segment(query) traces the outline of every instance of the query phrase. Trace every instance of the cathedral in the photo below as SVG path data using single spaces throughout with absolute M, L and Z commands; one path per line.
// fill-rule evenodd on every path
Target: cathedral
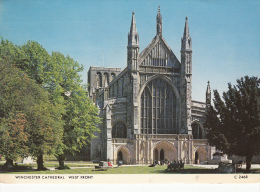
M 206 109 L 211 100 L 211 95 L 210 86 L 205 83 L 206 97 L 206 102 L 192 100 L 191 96 L 192 86 L 192 40 L 189 32 L 188 19 L 186 16 L 183 37 L 181 38 L 180 61 L 175 55 L 163 37 L 162 15 L 159 7 L 156 19 L 156 34 L 149 45 L 142 51 L 139 50 L 139 37 L 136 25 L 135 14 L 133 11 L 130 29 L 128 34 L 127 55 L 127 64 L 124 69 L 118 68 L 97 67 L 91 66 L 88 72 L 88 88 L 89 96 L 99 109 L 99 115 L 101 119 L 99 126 L 100 132 L 95 132 L 96 138 L 91 141 L 91 159 L 97 161 L 110 159 L 114 164 L 121 160 L 125 164 L 150 164 L 156 161 L 177 161 L 181 160 L 187 164 L 191 164 L 211 161 L 215 152 L 215 147 L 210 146 L 207 141 L 204 126 Z

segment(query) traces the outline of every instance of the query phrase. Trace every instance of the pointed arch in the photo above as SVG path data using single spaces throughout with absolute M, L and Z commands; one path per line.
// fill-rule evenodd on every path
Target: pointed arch
M 167 141 L 163 141 L 156 143 L 152 148 L 152 153 L 153 161 L 159 161 L 167 159 L 167 160 L 172 161 L 176 161 L 178 160 L 177 153 L 177 148 L 171 143 Z
M 208 160 L 207 155 L 207 151 L 205 147 L 204 146 L 200 146 L 196 148 L 195 151 L 194 156 L 195 164 L 198 164 Z
M 116 160 L 119 161 L 123 161 L 124 164 L 129 164 L 130 162 L 130 152 L 128 148 L 126 146 L 122 145 L 123 146 L 118 147 L 116 153 Z
M 179 92 L 177 88 L 173 83 L 172 80 L 165 76 L 160 74 L 156 74 L 158 75 L 155 75 L 151 77 L 144 83 L 140 89 L 138 97 L 139 97 L 140 100 L 140 97 L 144 89 L 147 85 L 149 83 L 154 80 L 158 78 L 160 78 L 167 82 L 173 90 L 176 97 L 178 103 L 180 103 L 180 96 Z

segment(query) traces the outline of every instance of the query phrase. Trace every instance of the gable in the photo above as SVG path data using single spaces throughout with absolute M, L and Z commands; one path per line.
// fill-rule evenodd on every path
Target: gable
M 159 36 L 155 36 L 155 37 L 149 45 L 144 49 L 140 55 L 139 65 L 147 66 L 151 66 L 170 67 L 178 68 L 180 67 L 180 63 L 178 59 L 176 57 L 163 38 Z

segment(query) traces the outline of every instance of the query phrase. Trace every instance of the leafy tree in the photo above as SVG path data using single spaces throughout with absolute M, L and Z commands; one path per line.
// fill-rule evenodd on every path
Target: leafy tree
M 42 155 L 47 153 L 48 154 L 53 153 L 54 149 L 61 140 L 62 133 L 61 129 L 62 125 L 61 116 L 57 107 L 50 103 L 49 100 L 48 92 L 44 90 L 41 86 L 35 83 L 35 81 L 30 79 L 25 72 L 17 68 L 9 62 L 2 59 L 0 62 L 0 112 L 1 131 L 0 138 L 9 138 L 5 135 L 11 135 L 12 129 L 14 126 L 9 122 L 15 122 L 18 114 L 24 114 L 23 118 L 24 125 L 19 125 L 17 129 L 23 127 L 28 139 L 26 142 L 26 147 L 27 151 L 21 150 L 19 154 L 22 158 L 28 155 L 27 150 L 30 155 L 38 158 L 38 169 L 43 169 Z M 11 145 L 13 145 L 12 140 L 9 142 L 2 143 L 3 148 L 2 154 L 11 158 L 10 154 L 13 150 Z M 20 140 L 14 140 L 18 142 L 14 146 L 19 146 Z M 9 146 L 9 152 L 6 150 Z
M 55 71 L 55 74 L 53 74 L 53 81 L 48 83 L 49 89 L 53 91 L 53 94 L 52 94 L 54 102 L 58 104 L 62 103 L 64 107 L 63 120 L 64 120 L 63 135 L 63 143 L 61 143 L 57 149 L 56 155 L 59 161 L 59 167 L 64 169 L 64 161 L 67 154 L 73 154 L 78 151 L 90 141 L 94 137 L 93 132 L 97 130 L 97 124 L 99 121 L 97 108 L 92 103 L 87 96 L 86 88 L 81 85 L 82 81 L 78 73 L 82 71 L 83 67 L 81 66 L 71 58 L 68 56 L 66 57 L 62 54 L 58 52 L 53 52 L 51 56 L 51 60 L 52 62 L 51 67 L 51 71 Z
M 18 159 L 19 157 L 23 157 L 23 158 L 29 155 L 28 152 L 29 152 L 27 143 L 28 141 L 28 135 L 27 130 L 29 126 L 29 124 L 24 114 L 20 113 L 14 115 L 12 112 L 7 119 L 2 119 L 0 127 L 0 132 L 1 138 L 0 142 L 1 150 L 0 148 L 1 154 L 5 155 L 6 162 L 7 160 L 6 165 L 13 165 L 13 161 Z
M 33 41 L 28 41 L 27 44 L 20 46 L 14 46 L 11 42 L 2 40 L 0 47 L 0 55 L 11 59 L 15 65 L 27 73 L 29 77 L 35 80 L 37 84 L 40 84 L 45 90 L 49 92 L 49 101 L 58 109 L 64 123 L 62 127 L 63 132 L 63 136 L 62 140 L 56 148 L 56 156 L 59 161 L 60 167 L 64 167 L 64 163 L 65 157 L 68 153 L 73 154 L 78 151 L 94 137 L 93 132 L 97 130 L 97 124 L 99 121 L 97 108 L 92 103 L 87 96 L 87 92 L 82 83 L 81 77 L 78 73 L 83 71 L 83 67 L 73 60 L 73 59 L 58 52 L 54 52 L 50 55 L 41 45 Z
M 61 119 L 61 115 L 58 108 L 53 105 L 49 103 L 48 99 L 46 97 L 46 101 L 42 100 L 33 106 L 35 107 L 28 111 L 28 119 L 30 122 L 31 128 L 29 131 L 29 139 L 28 143 L 30 147 L 29 151 L 31 155 L 37 157 L 38 170 L 42 170 L 45 169 L 43 165 L 43 155 L 45 154 L 49 155 L 54 154 L 57 147 L 62 141 L 62 136 L 63 132 L 62 128 L 63 122 Z
M 259 90 L 260 79 L 257 77 L 250 77 L 246 76 L 237 80 L 237 85 L 233 86 L 229 83 L 228 86 L 228 91 L 223 93 L 223 101 L 221 98 L 217 90 L 214 90 L 214 104 L 215 108 L 210 106 L 207 113 L 205 127 L 207 127 L 207 136 L 208 140 L 211 145 L 215 145 L 218 149 L 229 155 L 246 156 L 246 168 L 248 171 L 251 167 L 252 156 L 260 154 L 260 88 Z
M 0 60 L 8 60 L 10 62 L 12 61 L 13 64 L 21 62 L 18 60 L 21 60 L 21 56 L 19 47 L 15 45 L 11 42 L 7 40 L 5 40 L 2 38 L 1 37 L 0 50 Z
M 99 121 L 97 108 L 92 103 L 87 96 L 86 89 L 81 85 L 82 81 L 79 72 L 83 71 L 83 67 L 68 56 L 65 57 L 62 53 L 54 52 L 49 56 L 46 51 L 42 46 L 35 42 L 30 41 L 25 45 L 21 46 L 21 49 L 24 54 L 25 62 L 21 65 L 32 78 L 36 79 L 36 82 L 42 85 L 49 93 L 49 99 L 54 105 L 58 107 L 64 123 L 63 130 L 63 137 L 61 142 L 56 149 L 56 156 L 59 161 L 59 167 L 64 169 L 64 161 L 67 154 L 73 154 L 78 151 L 90 141 L 90 139 L 94 137 L 93 132 L 97 130 L 96 126 Z
M 20 68 L 28 74 L 31 78 L 35 80 L 37 84 L 47 83 L 45 81 L 51 76 L 47 75 L 51 72 L 49 67 L 50 65 L 50 56 L 48 52 L 38 43 L 34 41 L 28 41 L 27 43 L 21 46 L 19 46 L 19 58 L 21 59 L 16 59 L 16 66 Z

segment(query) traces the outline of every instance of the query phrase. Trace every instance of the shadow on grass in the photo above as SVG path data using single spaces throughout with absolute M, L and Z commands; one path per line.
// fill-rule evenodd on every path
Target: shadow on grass
M 36 170 L 33 166 L 27 165 L 15 165 L 12 167 L 8 167 L 8 168 L 3 165 L 0 165 L 0 173 L 4 173 L 15 172 L 22 172 L 31 171 L 29 172 L 33 171 L 37 171 Z
M 157 173 L 164 174 L 214 174 L 218 173 L 217 170 L 218 169 L 182 169 L 178 171 L 172 171 L 160 170 L 156 171 Z
M 158 170 L 154 172 L 156 172 L 162 174 L 222 174 L 218 172 L 218 169 L 183 169 L 178 171 L 174 171 Z M 260 169 L 253 169 L 248 171 L 244 169 L 237 169 L 235 174 L 247 173 L 254 174 L 258 174 L 260 173 Z M 229 174 L 227 173 L 221 173 L 224 174 Z

